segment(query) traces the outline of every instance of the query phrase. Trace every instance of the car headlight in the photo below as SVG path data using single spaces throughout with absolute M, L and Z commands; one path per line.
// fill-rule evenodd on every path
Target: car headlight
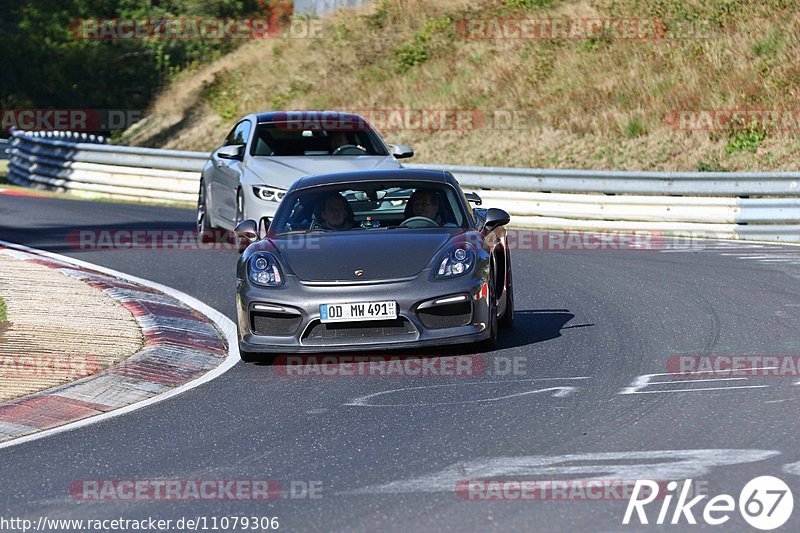
M 253 187 L 254 194 L 260 199 L 266 201 L 276 202 L 280 202 L 286 194 L 285 190 L 274 188 L 273 187 L 257 185 Z
M 283 283 L 283 276 L 280 267 L 276 258 L 271 254 L 263 252 L 255 252 L 248 260 L 248 276 L 250 281 L 254 284 L 269 287 L 281 286 Z
M 473 268 L 476 261 L 476 254 L 473 245 L 468 243 L 464 243 L 453 246 L 447 250 L 439 264 L 435 277 L 439 279 L 447 279 L 463 275 L 467 273 Z

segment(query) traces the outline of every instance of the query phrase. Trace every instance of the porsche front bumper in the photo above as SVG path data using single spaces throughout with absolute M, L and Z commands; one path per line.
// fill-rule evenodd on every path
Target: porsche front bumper
M 240 279 L 237 294 L 238 329 L 240 349 L 256 353 L 302 353 L 409 348 L 477 342 L 488 338 L 489 309 L 487 280 L 476 272 L 450 280 L 431 280 L 427 270 L 412 278 L 356 283 L 301 282 L 295 277 L 288 275 L 284 287 L 264 288 L 250 284 L 247 279 Z M 320 322 L 320 304 L 388 301 L 397 302 L 397 319 L 328 323 Z

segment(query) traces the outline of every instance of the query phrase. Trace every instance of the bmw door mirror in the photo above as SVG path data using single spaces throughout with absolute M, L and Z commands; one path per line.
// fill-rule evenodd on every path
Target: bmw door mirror
M 483 227 L 485 230 L 489 231 L 497 227 L 505 225 L 510 222 L 510 216 L 505 210 L 494 208 L 490 208 L 486 210 Z
M 402 145 L 399 144 L 395 145 L 390 145 L 392 155 L 397 159 L 410 158 L 414 156 L 414 151 L 412 147 L 407 145 Z
M 239 252 L 243 252 L 249 245 L 259 240 L 258 227 L 255 221 L 251 219 L 241 221 L 235 228 L 234 232 L 236 239 Z
M 222 159 L 237 160 L 241 161 L 243 158 L 244 149 L 245 145 L 228 145 L 224 146 L 217 150 L 216 154 L 218 158 Z

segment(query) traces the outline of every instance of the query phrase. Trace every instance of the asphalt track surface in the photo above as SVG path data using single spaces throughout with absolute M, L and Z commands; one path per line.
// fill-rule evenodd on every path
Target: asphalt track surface
M 101 423 L 0 451 L 0 517 L 79 519 L 277 516 L 285 531 L 485 531 L 588 531 L 655 530 L 657 526 L 622 526 L 626 501 L 463 501 L 454 491 L 457 481 L 476 478 L 573 479 L 592 465 L 591 475 L 607 478 L 693 479 L 705 483 L 711 495 L 726 493 L 737 497 L 745 482 L 760 475 L 779 476 L 800 496 L 800 456 L 799 377 L 754 377 L 741 380 L 632 386 L 639 375 L 668 373 L 667 359 L 674 354 L 800 354 L 800 249 L 705 242 L 698 249 L 662 251 L 516 251 L 513 256 L 518 315 L 516 327 L 502 336 L 499 349 L 486 356 L 487 374 L 472 379 L 433 377 L 283 377 L 270 365 L 240 364 L 216 380 L 167 401 Z M 0 195 L 0 239 L 64 254 L 177 288 L 234 318 L 235 253 L 223 251 L 79 251 L 66 238 L 76 230 L 192 228 L 194 212 L 172 208 Z M 168 479 L 279 480 L 283 486 L 308 480 L 323 488 L 316 498 L 304 498 L 302 492 L 274 501 L 77 501 L 68 490 L 74 482 L 88 479 Z M 707 529 L 749 530 L 736 511 L 725 526 Z M 800 530 L 800 517 L 793 515 L 783 530 Z M 699 529 L 683 521 L 670 531 Z M 507 361 L 517 361 L 517 372 L 504 373 Z M 647 507 L 651 523 L 658 507 Z

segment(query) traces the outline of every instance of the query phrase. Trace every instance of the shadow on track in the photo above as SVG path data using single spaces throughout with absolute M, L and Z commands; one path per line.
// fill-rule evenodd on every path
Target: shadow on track
M 498 349 L 523 346 L 560 337 L 562 329 L 593 326 L 593 324 L 586 324 L 567 326 L 565 325 L 576 316 L 567 309 L 544 309 L 540 310 L 516 310 L 515 315 L 515 325 L 513 329 L 507 330 L 501 330 Z
M 215 239 L 202 238 L 197 234 L 194 223 L 189 222 L 155 221 L 147 222 L 88 225 L 77 225 L 21 227 L 0 225 L 0 234 L 4 239 L 57 253 L 149 251 L 220 251 L 237 253 L 237 249 L 231 235 L 220 230 Z
M 542 310 L 516 310 L 515 315 L 515 324 L 513 328 L 501 330 L 497 350 L 522 347 L 560 337 L 562 329 L 566 329 L 582 327 L 590 327 L 594 324 L 584 324 L 569 326 L 565 326 L 575 315 L 566 309 L 544 309 Z M 487 355 L 491 353 L 480 352 L 476 346 L 470 345 L 454 345 L 431 348 L 408 349 L 402 350 L 382 350 L 366 348 L 361 350 L 346 352 L 307 354 L 300 357 L 312 357 L 314 361 L 319 361 L 321 357 L 330 356 L 348 358 L 354 356 L 374 356 L 420 358 L 434 357 L 438 356 L 445 357 L 478 354 L 483 353 Z M 253 365 L 260 366 L 268 366 L 285 364 L 287 354 L 272 356 L 265 356 Z

